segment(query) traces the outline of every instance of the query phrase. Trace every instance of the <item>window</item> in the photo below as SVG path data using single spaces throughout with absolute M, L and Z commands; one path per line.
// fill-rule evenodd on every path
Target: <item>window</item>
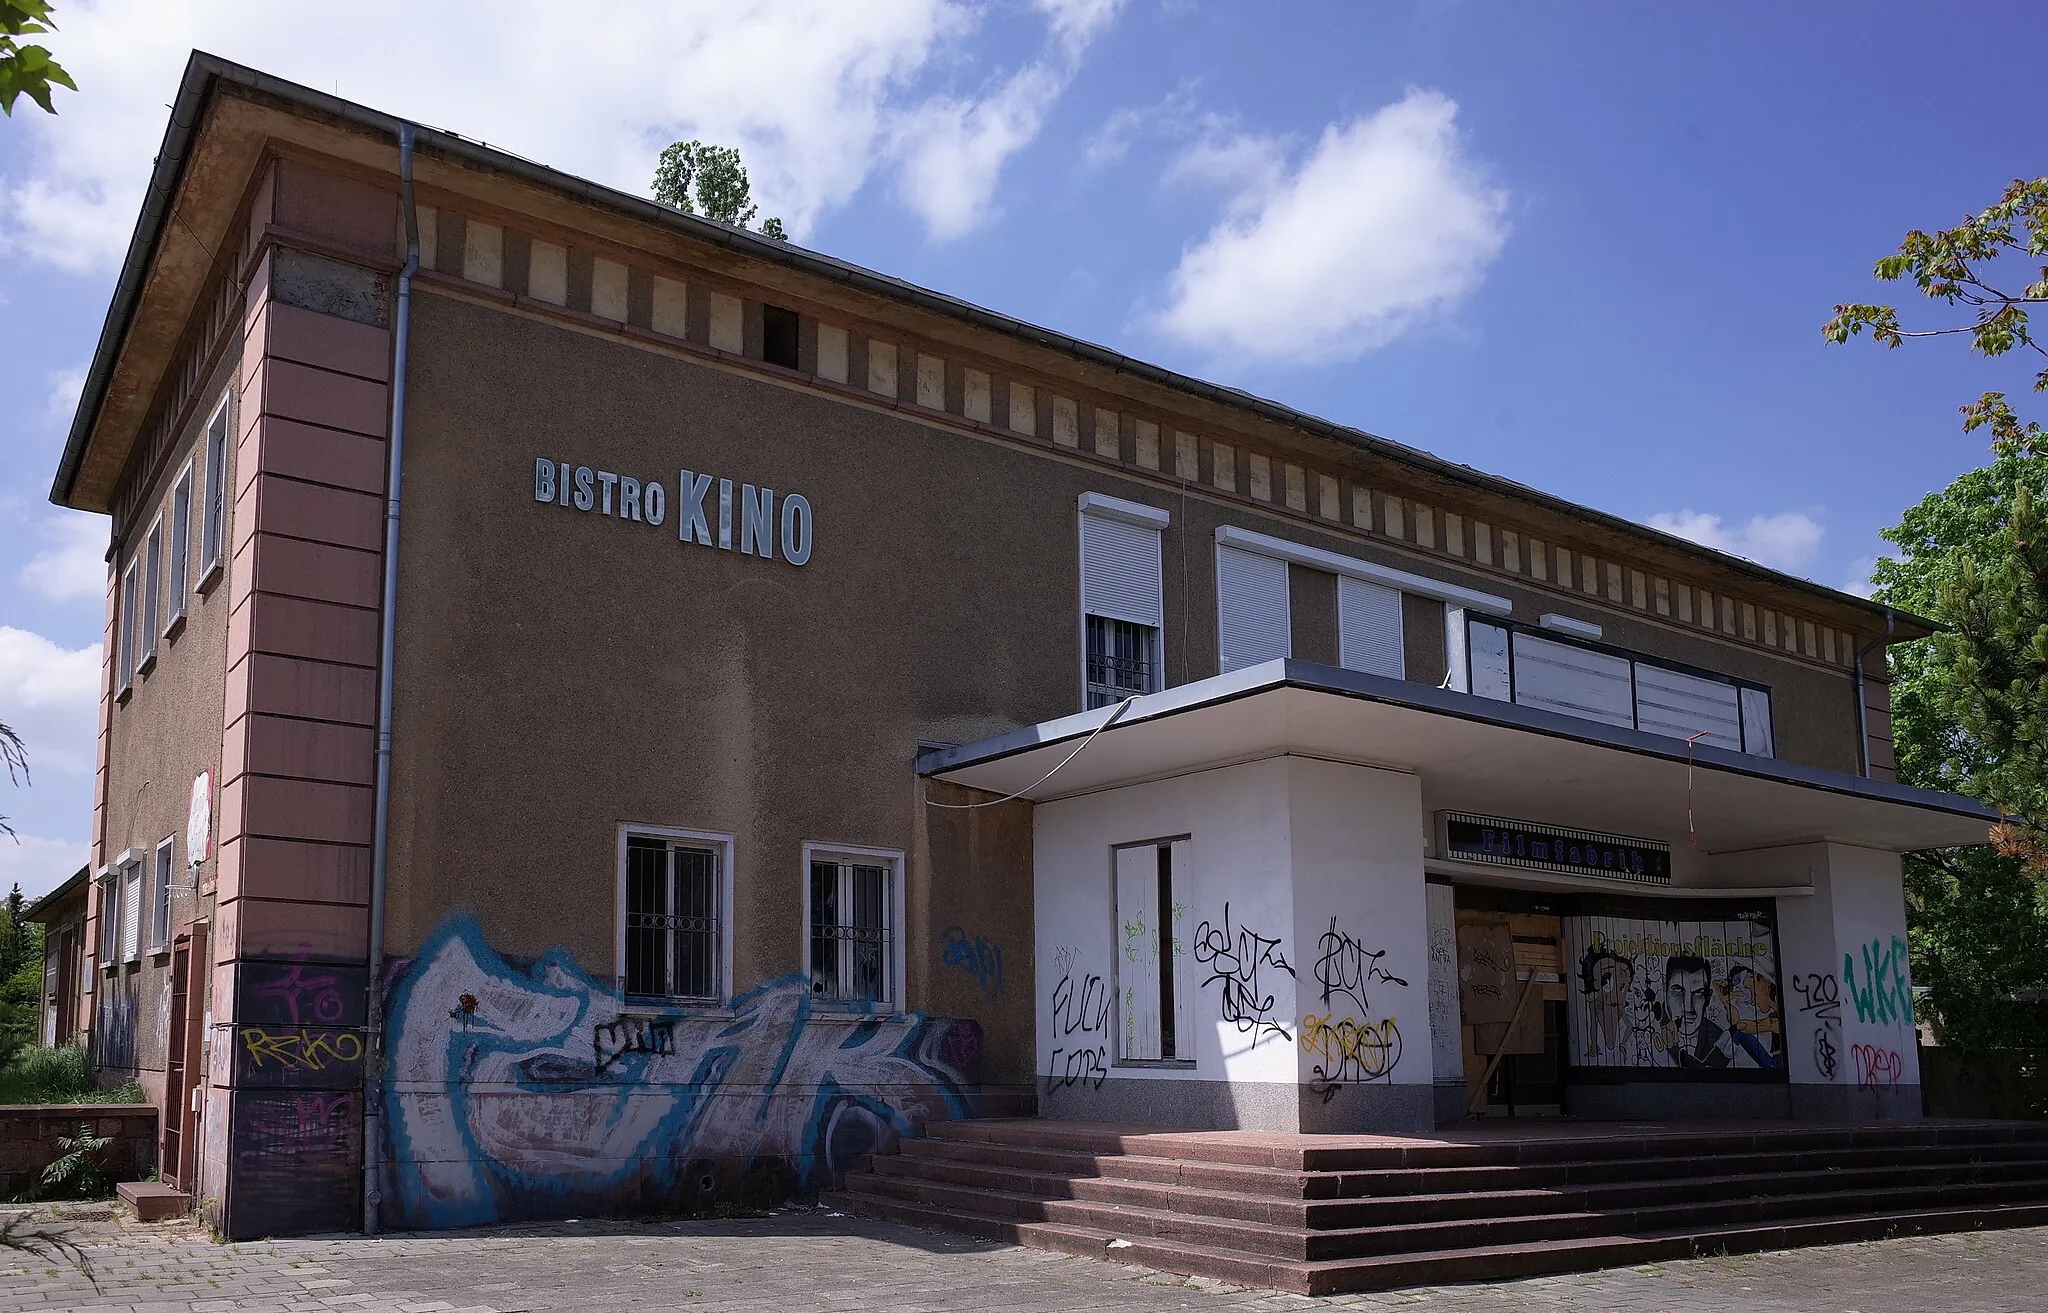
M 1094 709 L 1162 689 L 1163 616 L 1162 531 L 1170 519 L 1164 510 L 1090 493 L 1080 499 L 1079 544 L 1083 622 L 1084 707 Z
M 155 853 L 154 884 L 149 943 L 152 951 L 163 951 L 169 948 L 171 923 L 171 906 L 175 843 L 173 838 L 166 838 L 158 846 Z
M 139 568 L 131 559 L 123 575 L 121 588 L 119 631 L 116 636 L 119 677 L 117 696 L 126 698 L 132 687 L 139 645 L 138 630 L 139 600 L 138 596 Z
M 102 867 L 97 877 L 100 888 L 100 901 L 96 957 L 102 967 L 110 967 L 118 963 L 119 888 L 119 875 L 113 869 Z
M 1477 695 L 1620 726 L 1762 756 L 1774 756 L 1769 690 L 1711 672 L 1692 670 L 1581 642 L 1567 641 L 1492 622 L 1474 620 L 1468 626 L 1469 689 Z
M 125 963 L 137 961 L 140 953 L 139 942 L 140 918 L 142 899 L 143 863 L 140 855 L 133 855 L 121 866 L 121 879 L 118 960 Z
M 724 912 L 728 899 L 729 839 L 683 831 L 629 831 L 624 834 L 622 869 L 624 916 L 622 954 L 627 994 L 717 1004 L 724 1002 L 728 972 Z
M 1401 595 L 1397 590 L 1344 575 L 1337 576 L 1339 639 L 1339 664 L 1345 668 L 1399 679 L 1405 677 L 1405 661 Z
M 828 850 L 807 845 L 808 965 L 814 997 L 823 1002 L 886 1009 L 896 1008 L 900 995 L 897 928 L 900 923 L 899 886 L 900 855 L 867 850 Z
M 1220 671 L 1225 673 L 1291 654 L 1291 608 L 1286 559 L 1221 544 L 1216 548 Z
M 798 367 L 799 345 L 799 317 L 796 312 L 781 307 L 763 304 L 763 358 L 765 362 L 793 369 Z
M 224 398 L 208 425 L 206 439 L 205 506 L 202 530 L 202 566 L 198 587 L 203 590 L 221 567 L 224 547 L 228 436 L 230 398 Z
M 1118 1056 L 1124 1062 L 1194 1061 L 1196 1028 L 1192 1018 L 1194 982 L 1184 921 L 1188 904 L 1189 840 L 1150 842 L 1115 849 L 1117 996 L 1120 1008 Z
M 170 525 L 165 627 L 166 637 L 174 633 L 187 611 L 186 596 L 189 590 L 189 567 L 192 488 L 195 468 L 189 461 L 173 489 L 170 511 Z
M 136 668 L 139 673 L 146 673 L 153 663 L 156 651 L 159 618 L 161 614 L 162 558 L 162 522 L 160 516 L 150 527 L 146 536 L 143 563 L 144 576 L 142 580 L 142 612 L 137 636 L 140 647 Z

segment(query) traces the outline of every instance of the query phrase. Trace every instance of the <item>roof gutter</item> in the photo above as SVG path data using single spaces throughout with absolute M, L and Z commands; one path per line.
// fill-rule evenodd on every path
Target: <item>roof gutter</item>
M 1100 365 L 1144 381 L 1363 450 L 1455 484 L 1529 503 L 1691 556 L 1707 558 L 1735 573 L 1880 618 L 1887 615 L 1933 632 L 1941 625 L 1720 551 L 1358 429 L 1329 421 L 1240 390 L 1204 381 L 842 261 L 582 179 L 448 132 L 419 127 L 417 145 L 432 155 L 492 171 L 767 262 Z M 67 503 L 146 269 L 169 210 L 205 100 L 216 81 L 232 82 L 381 134 L 397 134 L 400 119 L 196 50 L 191 57 L 151 186 L 53 487 L 51 501 Z

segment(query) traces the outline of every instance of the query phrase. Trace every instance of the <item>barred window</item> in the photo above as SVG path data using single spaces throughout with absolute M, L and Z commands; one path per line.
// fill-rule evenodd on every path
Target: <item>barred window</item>
M 1092 615 L 1086 617 L 1087 651 L 1087 710 L 1116 704 L 1129 697 L 1154 692 L 1156 629 L 1127 621 Z
M 626 840 L 625 985 L 626 993 L 715 1003 L 723 1000 L 722 962 L 722 879 L 720 852 L 708 846 L 651 835 L 631 834 Z
M 895 1005 L 895 946 L 894 869 L 887 860 L 814 856 L 810 862 L 810 971 L 814 996 L 823 1001 L 882 1007 Z

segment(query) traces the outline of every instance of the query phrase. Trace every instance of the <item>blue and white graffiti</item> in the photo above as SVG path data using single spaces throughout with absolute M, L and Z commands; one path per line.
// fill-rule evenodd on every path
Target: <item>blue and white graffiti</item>
M 395 1226 L 451 1226 L 582 1212 L 674 1209 L 738 1193 L 807 1193 L 831 1182 L 856 1155 L 886 1148 L 927 1121 L 973 1115 L 978 1096 L 981 1036 L 976 1022 L 913 1016 L 867 1017 L 814 1010 L 809 982 L 800 976 L 781 977 L 733 1000 L 729 1015 L 689 1016 L 629 1005 L 616 988 L 591 978 L 562 950 L 527 963 L 508 959 L 490 949 L 472 917 L 444 921 L 416 958 L 397 967 L 389 991 L 384 1105 L 389 1137 L 384 1211 Z

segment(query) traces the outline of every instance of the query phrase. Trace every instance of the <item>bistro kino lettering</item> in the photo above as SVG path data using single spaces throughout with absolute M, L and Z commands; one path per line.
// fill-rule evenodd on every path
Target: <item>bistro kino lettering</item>
M 681 542 L 775 559 L 779 540 L 781 559 L 800 568 L 811 558 L 814 516 L 808 500 L 800 494 L 783 494 L 778 508 L 776 491 L 743 483 L 736 490 L 733 480 L 681 469 L 674 498 L 678 536 Z M 670 493 L 661 482 L 640 480 L 611 472 L 536 458 L 533 496 L 535 501 L 657 526 L 668 517 Z

